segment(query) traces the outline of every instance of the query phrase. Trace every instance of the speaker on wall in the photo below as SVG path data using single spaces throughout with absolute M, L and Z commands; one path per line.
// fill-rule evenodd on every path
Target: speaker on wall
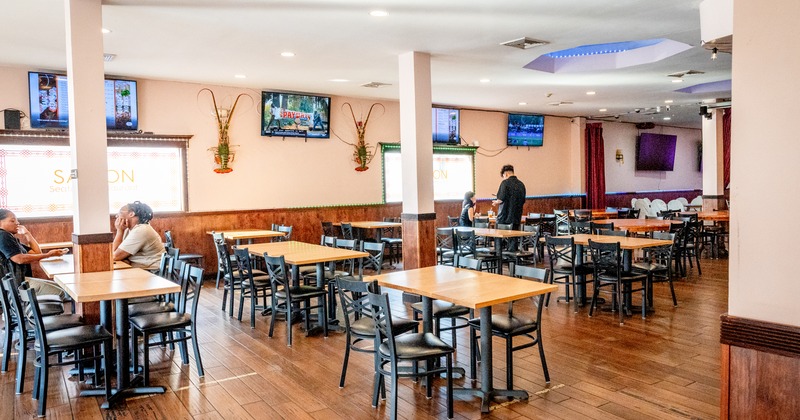
M 21 127 L 21 111 L 13 109 L 7 109 L 3 110 L 3 114 L 4 112 L 5 129 L 14 129 L 19 130 Z

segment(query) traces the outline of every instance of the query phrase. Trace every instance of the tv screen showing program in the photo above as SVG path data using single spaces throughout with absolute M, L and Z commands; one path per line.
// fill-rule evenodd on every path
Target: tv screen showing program
M 65 129 L 69 127 L 68 84 L 66 75 L 51 73 L 29 72 L 30 114 L 31 128 L 60 128 Z M 105 107 L 106 125 L 108 130 L 138 130 L 137 85 L 136 81 L 119 79 L 105 79 Z
M 543 146 L 544 115 L 520 114 L 508 114 L 508 125 L 507 146 Z
M 261 136 L 268 136 L 315 138 L 330 138 L 330 97 L 325 97 L 311 95 L 264 91 L 262 95 L 262 119 Z
M 460 142 L 459 127 L 459 109 L 439 108 L 432 108 L 432 125 L 433 143 L 449 143 L 456 144 Z

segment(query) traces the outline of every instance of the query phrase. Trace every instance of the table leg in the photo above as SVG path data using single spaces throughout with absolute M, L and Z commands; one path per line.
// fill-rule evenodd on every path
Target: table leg
M 502 238 L 495 238 L 495 253 L 498 259 L 498 263 L 497 274 L 502 275 L 503 262 L 502 247 Z
M 586 304 L 586 275 L 580 275 L 573 279 L 577 284 L 576 287 L 576 295 L 574 299 L 582 305 Z M 580 244 L 575 244 L 574 264 L 579 265 L 584 264 L 584 246 Z M 577 306 L 576 309 L 577 312 Z

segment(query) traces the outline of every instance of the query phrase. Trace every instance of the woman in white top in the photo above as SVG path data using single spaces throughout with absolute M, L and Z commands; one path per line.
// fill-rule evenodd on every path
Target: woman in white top
M 149 223 L 153 216 L 153 211 L 147 204 L 136 201 L 123 206 L 120 210 L 115 221 L 116 234 L 113 243 L 113 256 L 115 261 L 126 260 L 134 267 L 150 270 L 158 270 L 161 257 L 164 251 L 164 246 L 161 238 L 157 232 L 151 227 Z

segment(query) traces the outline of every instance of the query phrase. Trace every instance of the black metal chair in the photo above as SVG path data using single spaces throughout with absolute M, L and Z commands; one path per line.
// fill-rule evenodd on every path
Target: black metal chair
M 659 239 L 673 241 L 670 245 L 646 248 L 644 251 L 644 257 L 643 261 L 632 264 L 632 270 L 646 273 L 648 277 L 648 298 L 649 306 L 653 307 L 653 284 L 660 282 L 667 282 L 669 285 L 674 307 L 678 305 L 673 283 L 673 273 L 672 269 L 676 235 L 674 233 L 660 232 L 653 232 L 653 239 Z
M 440 265 L 453 265 L 455 253 L 453 245 L 453 227 L 436 228 L 437 248 L 436 247 L 437 255 L 437 263 Z
M 322 230 L 322 235 L 325 236 L 335 236 L 334 230 L 333 223 L 329 221 L 323 221 L 321 222 Z
M 310 329 L 310 315 L 312 309 L 322 309 L 322 317 L 319 321 L 322 325 L 325 337 L 328 337 L 327 293 L 325 286 L 321 287 L 301 285 L 296 286 L 292 285 L 291 273 L 287 271 L 283 255 L 275 257 L 264 254 L 264 260 L 270 280 L 272 299 L 272 316 L 270 322 L 269 337 L 273 336 L 275 320 L 279 312 L 285 314 L 287 329 L 287 344 L 290 348 L 292 344 L 292 320 L 294 312 L 305 312 L 305 326 L 307 333 Z M 311 305 L 311 299 L 317 299 L 317 305 Z
M 594 268 L 594 284 L 589 316 L 593 316 L 593 312 L 601 289 L 608 286 L 611 290 L 612 296 L 612 308 L 618 309 L 620 325 L 624 324 L 625 303 L 624 295 L 628 294 L 632 296 L 633 292 L 642 291 L 642 318 L 646 319 L 648 285 L 647 274 L 638 273 L 630 271 L 624 271 L 622 263 L 622 252 L 619 242 L 611 243 L 601 243 L 588 240 Z M 634 289 L 632 284 L 641 282 L 641 287 Z
M 199 377 L 205 376 L 197 339 L 197 312 L 200 292 L 202 288 L 203 276 L 203 268 L 187 265 L 187 269 L 183 270 L 181 282 L 181 288 L 175 311 L 143 315 L 130 317 L 132 343 L 137 343 L 133 346 L 132 357 L 136 371 L 138 371 L 138 335 L 143 337 L 143 372 L 144 386 L 149 386 L 149 348 L 153 346 L 178 343 L 183 365 L 189 363 L 187 341 L 191 341 Z M 150 343 L 150 337 L 156 334 L 161 335 L 161 342 Z M 164 340 L 166 334 L 171 338 Z M 186 312 L 191 304 L 190 313 Z
M 373 406 L 377 407 L 379 395 L 385 397 L 385 385 L 384 378 L 389 375 L 391 379 L 392 398 L 390 420 L 396 420 L 397 416 L 398 390 L 398 377 L 418 377 L 424 375 L 426 379 L 427 398 L 432 398 L 432 379 L 442 373 L 446 373 L 447 417 L 453 419 L 452 356 L 455 350 L 431 333 L 410 333 L 399 335 L 394 331 L 394 325 L 388 295 L 370 293 L 367 297 L 372 308 L 373 329 L 377 332 L 375 340 L 376 358 L 375 386 L 373 393 Z M 428 369 L 422 372 L 414 370 L 410 372 L 400 371 L 399 362 L 410 362 L 415 366 L 421 361 L 436 361 L 445 356 L 445 363 L 443 367 Z M 429 367 L 434 364 L 428 363 Z
M 573 217 L 575 221 L 591 221 L 592 219 L 592 211 L 589 209 L 577 209 L 573 210 Z
M 22 283 L 19 291 L 25 294 L 29 310 L 25 311 L 28 322 L 33 325 L 34 334 L 36 343 L 35 348 L 37 356 L 34 362 L 35 371 L 34 375 L 33 398 L 39 401 L 37 413 L 39 417 L 43 417 L 46 412 L 49 378 L 49 370 L 51 366 L 71 365 L 77 363 L 81 366 L 83 362 L 94 361 L 95 384 L 100 383 L 99 375 L 103 372 L 102 366 L 111 366 L 112 344 L 114 336 L 100 325 L 85 325 L 52 331 L 46 329 L 43 315 L 40 309 L 35 290 L 28 288 L 28 283 Z M 103 381 L 106 401 L 111 398 L 111 391 L 110 372 L 105 372 Z M 51 356 L 60 355 L 67 352 L 75 352 L 75 360 L 51 362 Z M 92 353 L 84 353 L 84 349 L 92 349 Z
M 361 241 L 360 246 L 360 251 L 365 252 L 369 255 L 363 257 L 359 263 L 359 276 L 363 275 L 364 268 L 372 271 L 377 275 L 381 274 L 383 266 L 386 245 L 383 243 Z
M 291 241 L 292 238 L 293 228 L 292 226 L 280 225 L 277 229 L 278 232 L 282 232 L 286 235 L 282 236 L 275 237 L 276 241 L 280 242 Z
M 598 234 L 598 231 L 602 229 L 609 230 L 614 230 L 614 223 L 612 222 L 598 221 L 591 221 L 590 224 L 589 229 L 590 227 L 590 233 L 594 234 Z
M 453 232 L 455 251 L 455 258 L 457 259 L 463 256 L 473 258 L 481 261 L 482 268 L 488 271 L 496 271 L 497 267 L 501 260 L 487 248 L 477 246 L 477 238 L 473 229 L 461 229 L 455 228 Z
M 569 214 L 568 210 L 554 210 L 555 219 L 554 222 L 554 230 L 553 235 L 566 235 L 570 234 Z
M 577 220 L 569 222 L 570 230 L 571 234 L 592 234 L 591 225 L 592 221 L 585 219 Z
M 225 311 L 226 304 L 229 304 L 228 312 L 229 316 L 233 317 L 234 308 L 235 292 L 238 291 L 241 293 L 242 287 L 242 279 L 239 274 L 238 269 L 234 272 L 234 267 L 236 263 L 236 258 L 231 258 L 224 240 L 215 240 L 215 244 L 217 248 L 217 253 L 221 256 L 219 260 L 223 274 L 224 286 L 222 304 L 222 311 Z M 258 280 L 266 278 L 266 272 L 255 269 L 251 267 L 251 271 L 254 278 Z M 233 259 L 233 264 L 229 263 Z
M 584 285 L 587 283 L 586 276 L 593 274 L 593 269 L 590 264 L 581 264 L 576 261 L 576 251 L 573 237 L 562 238 L 562 237 L 549 236 L 545 238 L 545 242 L 548 252 L 550 268 L 550 284 L 565 284 L 565 296 L 557 299 L 563 300 L 569 304 L 570 300 L 575 300 L 575 311 L 577 312 L 579 304 L 577 289 L 579 285 Z M 546 305 L 550 304 L 548 295 Z M 570 285 L 572 289 L 572 295 L 570 295 Z M 583 277 L 582 281 L 579 277 Z
M 393 227 L 387 227 L 382 229 L 381 239 L 386 245 L 386 256 L 390 263 L 393 264 L 402 261 L 402 253 L 403 239 L 399 233 L 400 229 Z M 396 218 L 384 218 L 384 221 L 389 222 L 400 222 L 400 220 Z
M 448 225 L 451 227 L 458 227 L 460 224 L 460 217 L 448 216 Z
M 251 328 L 255 328 L 255 316 L 256 310 L 261 310 L 263 315 L 270 312 L 270 308 L 267 303 L 268 299 L 271 301 L 271 289 L 269 277 L 266 275 L 254 275 L 252 267 L 252 261 L 247 247 L 242 249 L 234 247 L 234 255 L 237 261 L 238 276 L 242 280 L 239 304 L 238 319 L 240 322 L 242 318 L 245 298 L 250 297 L 250 322 Z M 263 302 L 259 305 L 259 299 Z
M 349 359 L 350 351 L 364 352 L 374 354 L 375 350 L 374 344 L 375 332 L 371 316 L 371 307 L 368 301 L 368 293 L 381 293 L 377 281 L 367 282 L 337 278 L 337 287 L 345 322 L 346 345 L 339 387 L 344 388 Z M 392 327 L 395 334 L 402 334 L 408 332 L 418 332 L 418 321 L 404 319 L 392 319 L 393 323 Z
M 187 253 L 179 254 L 179 259 L 186 262 L 191 263 L 198 266 L 202 266 L 203 256 L 202 254 Z M 165 240 L 165 248 L 175 248 L 174 240 L 172 234 L 170 230 L 164 231 Z
M 342 222 L 340 225 L 341 234 L 343 239 L 354 239 L 352 225 L 349 223 Z
M 527 314 L 520 314 L 520 310 L 514 311 L 514 302 L 509 303 L 507 314 L 493 314 L 491 318 L 492 335 L 504 339 L 506 347 L 506 382 L 508 391 L 513 389 L 513 352 L 531 347 L 538 346 L 540 358 L 546 383 L 550 383 L 550 378 L 542 342 L 541 327 L 541 318 L 545 295 L 540 295 L 531 299 L 534 306 L 535 316 Z M 518 278 L 541 282 L 547 282 L 549 277 L 549 270 L 540 268 L 524 266 L 517 266 L 513 275 Z M 471 368 L 471 377 L 476 378 L 476 369 L 477 351 L 479 340 L 480 318 L 470 319 L 469 324 L 475 333 L 471 335 L 472 344 L 470 348 Z M 524 343 L 514 346 L 513 341 L 515 337 L 524 337 L 528 339 Z
M 220 253 L 220 248 L 216 245 L 220 243 L 227 248 L 224 237 L 222 233 L 212 231 L 211 234 L 215 245 L 215 249 L 217 254 L 218 267 L 216 277 L 215 288 L 219 288 L 220 280 L 225 273 L 225 269 L 224 264 L 227 264 L 234 268 L 235 265 L 235 259 L 228 253 L 227 263 L 223 262 L 222 257 Z M 223 311 L 224 309 L 224 299 L 223 301 Z
M 35 336 L 32 325 L 27 322 L 25 313 L 30 311 L 25 308 L 28 304 L 20 294 L 18 289 L 19 285 L 12 272 L 4 276 L 0 285 L 0 300 L 2 306 L 5 331 L 3 343 L 3 350 L 2 371 L 7 372 L 13 341 L 13 336 L 16 330 L 18 348 L 16 378 L 16 394 L 22 394 L 24 389 L 27 349 L 28 341 L 33 340 Z M 83 320 L 81 316 L 76 314 L 63 314 L 63 306 L 56 302 L 39 302 L 39 310 L 43 317 L 46 331 L 54 331 L 83 325 Z

